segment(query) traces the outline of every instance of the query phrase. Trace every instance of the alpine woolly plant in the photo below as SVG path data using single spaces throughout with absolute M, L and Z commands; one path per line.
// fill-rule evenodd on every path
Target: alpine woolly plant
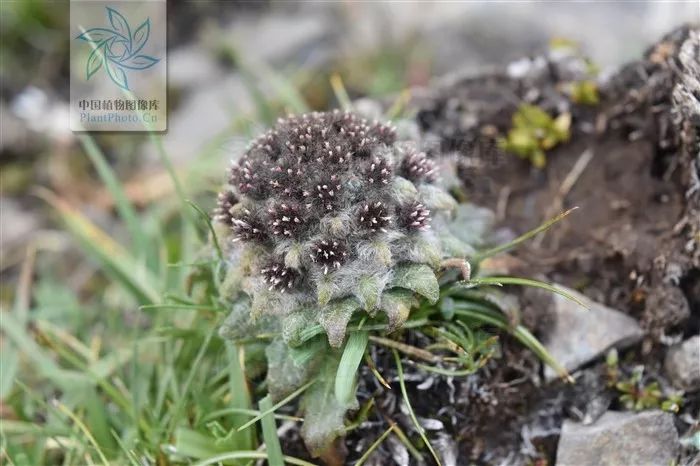
M 502 277 L 470 278 L 471 267 L 478 268 L 478 260 L 508 249 L 510 244 L 477 253 L 490 222 L 489 211 L 458 203 L 438 185 L 438 165 L 411 141 L 399 140 L 395 126 L 369 120 L 351 112 L 336 111 L 292 116 L 278 120 L 277 125 L 256 139 L 232 165 L 214 213 L 218 237 L 223 239 L 226 275 L 220 291 L 231 303 L 231 311 L 219 334 L 238 343 L 252 342 L 247 355 L 264 345 L 267 391 L 274 401 L 303 392 L 300 405 L 304 415 L 303 437 L 310 452 L 332 464 L 340 464 L 332 441 L 345 433 L 345 413 L 357 407 L 355 375 L 371 338 L 395 349 L 388 337 L 410 321 L 412 329 L 434 336 L 437 367 L 418 366 L 445 375 L 464 375 L 478 369 L 493 353 L 494 337 L 474 338 L 472 329 L 484 324 L 506 329 L 547 360 L 548 354 L 523 327 L 513 326 L 489 299 L 489 292 L 477 294 L 470 288 L 510 283 L 543 286 L 530 281 Z M 562 216 L 512 242 L 512 246 L 548 227 Z M 476 306 L 468 300 L 481 300 Z
M 275 127 L 256 139 L 231 167 L 226 188 L 219 194 L 216 218 L 229 228 L 226 232 L 236 256 L 246 258 L 235 266 L 247 270 L 239 287 L 252 299 L 252 316 L 273 315 L 281 320 L 283 333 L 289 343 L 306 325 L 321 324 L 332 347 L 339 347 L 344 341 L 347 324 L 354 312 L 385 313 L 394 328 L 399 328 L 407 316 L 402 307 L 396 307 L 393 290 L 400 288 L 423 292 L 434 300 L 438 293 L 436 273 L 442 259 L 451 255 L 445 252 L 431 224 L 448 222 L 456 207 L 454 200 L 434 183 L 437 178 L 435 163 L 411 143 L 397 142 L 396 129 L 391 125 L 362 118 L 354 113 L 336 111 L 325 113 L 312 113 L 280 119 Z

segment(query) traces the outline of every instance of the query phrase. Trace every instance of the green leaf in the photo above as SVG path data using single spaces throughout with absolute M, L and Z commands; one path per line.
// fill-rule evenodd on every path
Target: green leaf
M 277 437 L 275 420 L 272 413 L 272 402 L 270 396 L 266 395 L 259 403 L 260 410 L 269 413 L 264 415 L 261 419 L 262 429 L 263 436 L 268 457 L 268 466 L 284 466 L 284 461 L 281 447 L 278 435 Z
M 91 387 L 86 391 L 83 399 L 83 403 L 86 410 L 85 417 L 85 423 L 92 434 L 97 444 L 99 444 L 107 457 L 113 457 L 117 449 L 117 445 L 110 431 L 109 415 L 107 411 L 107 405 L 98 396 L 96 389 Z
M 355 289 L 353 294 L 357 299 L 365 310 L 371 312 L 378 306 L 381 295 L 385 285 L 385 281 L 376 276 L 373 275 L 369 276 L 360 277 L 358 284 Z
M 494 213 L 489 209 L 469 204 L 460 203 L 456 208 L 454 217 L 448 224 L 449 231 L 457 238 L 463 242 L 471 246 L 476 246 L 480 244 L 491 229 L 494 222 Z
M 253 451 L 235 451 L 212 456 L 193 464 L 192 466 L 209 466 L 214 465 L 218 466 L 222 464 L 229 464 L 228 461 L 243 460 L 263 460 L 268 458 L 268 456 L 265 452 Z M 283 458 L 286 463 L 297 466 L 318 466 L 295 457 L 285 456 Z
M 211 241 L 212 241 L 219 260 L 222 261 L 224 260 L 223 255 L 222 249 L 221 249 L 216 230 L 215 230 L 210 217 L 204 210 L 195 203 L 191 201 L 187 200 L 186 202 L 197 212 L 205 223 L 211 235 Z
M 15 345 L 6 341 L 0 354 L 0 366 L 2 369 L 0 372 L 0 399 L 7 399 L 13 387 L 15 377 L 19 367 L 19 355 Z
M 496 286 L 509 285 L 517 285 L 541 288 L 562 296 L 576 303 L 585 309 L 588 309 L 588 306 L 575 296 L 560 288 L 547 283 L 535 280 L 515 277 L 485 277 L 472 279 L 468 282 L 463 281 L 455 283 L 455 287 L 460 287 L 471 288 L 486 285 Z
M 268 368 L 266 380 L 268 385 L 268 391 L 274 400 L 279 400 L 295 390 L 308 380 L 310 374 L 314 367 L 310 362 L 305 365 L 297 365 L 290 352 L 290 348 L 282 341 L 277 339 L 270 342 L 265 351 L 268 362 Z
M 59 367 L 52 357 L 45 353 L 45 352 L 28 333 L 24 326 L 17 322 L 16 317 L 11 313 L 3 312 L 3 316 L 0 320 L 0 329 L 14 344 L 17 348 L 22 348 L 24 354 L 34 365 L 38 374 L 49 379 L 57 382 L 61 389 L 66 390 L 89 383 L 89 379 L 83 374 L 79 372 L 66 370 Z
M 494 326 L 510 333 L 524 345 L 532 351 L 543 361 L 551 367 L 563 378 L 569 381 L 573 381 L 567 370 L 560 364 L 556 360 L 539 341 L 524 327 L 520 325 L 512 327 L 506 316 L 494 310 L 491 310 L 484 306 L 462 301 L 455 301 L 454 310 L 455 315 Z
M 286 343 L 291 347 L 295 347 L 300 345 L 306 341 L 306 334 L 314 322 L 313 317 L 313 311 L 308 309 L 300 309 L 281 318 L 282 328 L 282 336 L 285 343 Z M 310 338 L 314 335 L 308 337 Z
M 106 273 L 110 275 L 123 286 L 142 304 L 154 304 L 160 301 L 160 294 L 156 289 L 156 280 L 142 263 L 138 261 L 108 235 L 70 205 L 47 190 L 42 190 L 40 195 L 59 213 L 67 227 L 79 241 L 81 245 L 88 253 L 94 257 Z
M 403 370 L 399 354 L 396 349 L 392 349 L 397 369 L 399 382 L 404 402 L 408 410 L 410 418 L 411 418 L 421 438 L 429 450 L 438 466 L 442 465 L 440 459 L 430 443 L 425 433 L 423 428 L 418 421 L 409 399 L 408 396 L 404 380 Z
M 252 406 L 250 388 L 247 382 L 240 358 L 242 352 L 240 348 L 230 343 L 226 343 L 226 353 L 228 361 L 228 381 L 231 395 L 230 406 L 235 409 L 250 409 Z M 233 447 L 243 450 L 255 448 L 256 442 L 256 434 L 254 430 L 250 430 L 245 432 L 233 432 L 231 438 Z M 239 414 L 233 414 L 231 420 L 233 425 L 238 425 L 245 421 L 246 417 Z
M 334 73 L 330 79 L 331 86 L 335 95 L 336 99 L 341 106 L 344 110 L 349 111 L 353 110 L 353 105 L 351 100 L 344 85 L 341 77 L 339 73 Z
M 552 226 L 566 217 L 579 207 L 574 207 L 550 219 L 534 229 L 531 230 L 509 242 L 484 251 L 479 252 L 472 260 L 477 263 L 486 258 L 493 256 L 511 249 L 515 247 L 540 233 L 546 231 Z
M 301 433 L 307 448 L 313 456 L 318 456 L 328 449 L 336 438 L 344 433 L 345 429 L 344 423 L 345 415 L 348 410 L 357 406 L 357 401 L 352 399 L 353 403 L 341 403 L 335 396 L 335 381 L 338 365 L 337 357 L 328 356 L 314 384 L 303 397 L 302 404 L 304 412 L 304 422 Z
M 440 296 L 440 291 L 437 279 L 432 269 L 426 265 L 422 264 L 407 264 L 396 267 L 394 277 L 391 283 L 391 287 L 398 287 L 414 291 L 427 299 L 431 304 L 435 304 L 438 300 Z
M 341 358 L 335 380 L 335 396 L 338 401 L 345 404 L 350 403 L 354 397 L 355 389 L 355 380 L 357 371 L 367 346 L 369 337 L 368 332 L 364 331 L 352 332 L 349 337 Z
M 455 199 L 449 194 L 443 190 L 435 186 L 427 184 L 422 184 L 419 188 L 419 192 L 422 203 L 428 207 L 431 211 L 435 210 L 451 212 L 455 210 L 458 204 Z
M 387 315 L 389 322 L 388 332 L 393 332 L 402 326 L 408 318 L 411 308 L 417 305 L 417 301 L 412 292 L 408 290 L 396 289 L 383 293 L 380 307 Z
M 326 307 L 321 310 L 319 320 L 320 325 L 324 328 L 328 337 L 329 344 L 335 348 L 340 347 L 345 337 L 347 325 L 354 311 L 362 307 L 355 298 L 346 298 L 339 300 L 331 301 Z
M 552 122 L 552 118 L 549 114 L 539 107 L 531 104 L 523 104 L 518 108 L 518 112 L 513 116 L 517 126 L 541 128 L 548 127 Z
M 270 408 L 262 412 L 258 415 L 252 419 L 241 426 L 237 428 L 237 431 L 243 431 L 257 422 L 263 417 L 274 412 L 282 406 L 290 402 L 295 398 L 304 392 L 315 383 L 315 381 L 311 381 L 299 388 L 282 400 L 280 401 Z
M 312 339 L 297 347 L 293 347 L 289 349 L 289 354 L 294 363 L 298 367 L 303 367 L 308 365 L 312 361 L 317 358 L 322 354 L 330 350 L 326 339 L 322 337 L 318 337 Z
M 324 277 L 324 279 L 320 280 L 317 284 L 317 304 L 320 306 L 326 306 L 331 300 L 333 296 L 333 285 L 330 279 Z
M 174 440 L 174 447 L 178 454 L 193 458 L 205 458 L 222 453 L 227 450 L 226 446 L 218 443 L 216 439 L 212 437 L 191 429 L 180 427 L 175 431 Z
M 107 161 L 103 153 L 97 145 L 89 133 L 82 133 L 77 136 L 83 148 L 90 159 L 105 186 L 114 200 L 115 207 L 130 233 L 137 256 L 148 253 L 153 248 L 149 246 L 148 239 L 143 228 L 143 224 L 138 217 L 135 209 L 129 200 L 124 190 L 122 185 Z

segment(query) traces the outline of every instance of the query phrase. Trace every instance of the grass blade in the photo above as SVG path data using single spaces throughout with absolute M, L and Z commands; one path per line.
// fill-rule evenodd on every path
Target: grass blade
M 402 365 L 398 351 L 396 349 L 392 349 L 397 369 L 399 382 L 402 395 L 410 416 L 421 438 L 429 450 L 438 466 L 441 466 L 441 461 L 428 439 L 423 428 L 418 421 L 409 400 L 405 384 Z
M 263 459 L 267 459 L 268 455 L 264 452 L 252 451 L 240 451 L 236 452 L 228 452 L 205 459 L 193 464 L 192 466 L 204 466 L 217 465 L 225 462 L 229 460 L 250 459 L 250 460 Z M 295 457 L 284 456 L 283 458 L 284 462 L 296 466 L 316 466 L 314 464 Z
M 269 466 L 284 466 L 284 463 L 282 451 L 276 429 L 276 424 L 271 412 L 272 409 L 272 402 L 270 396 L 268 395 L 259 401 L 259 407 L 261 411 L 270 413 L 263 416 L 261 419 L 263 437 L 268 457 L 268 462 Z
M 396 99 L 389 109 L 385 113 L 385 119 L 391 120 L 402 117 L 406 109 L 406 104 L 410 101 L 411 97 L 411 89 L 405 89 L 401 91 Z
M 364 331 L 359 331 L 353 333 L 349 336 L 342 355 L 335 378 L 335 398 L 342 404 L 346 404 L 350 402 L 353 396 L 355 383 L 355 377 L 360 363 L 365 352 L 369 337 L 368 332 Z
M 172 433 L 175 429 L 185 407 L 185 403 L 189 394 L 190 388 L 196 374 L 213 336 L 216 331 L 216 327 L 214 327 L 207 335 L 192 363 L 191 368 L 183 386 L 180 397 L 172 411 L 172 417 L 168 432 Z
M 239 432 L 249 427 L 259 421 L 262 417 L 272 413 L 298 396 L 306 390 L 317 381 L 313 380 L 304 385 L 282 400 L 269 409 L 264 411 L 259 415 L 244 424 L 237 429 Z
M 212 236 L 212 240 L 217 254 L 218 259 L 221 261 L 223 260 L 223 253 L 215 230 L 213 226 L 209 215 L 195 203 L 189 200 L 185 201 L 193 208 L 197 211 L 204 220 Z
M 60 215 L 68 230 L 78 239 L 85 250 L 96 259 L 103 269 L 117 281 L 130 291 L 136 300 L 144 304 L 160 302 L 160 293 L 156 291 L 155 280 L 143 264 L 136 260 L 118 243 L 73 207 L 46 189 L 39 190 L 39 196 L 49 203 Z
M 562 366 L 558 362 L 537 339 L 524 327 L 520 325 L 515 327 L 511 326 L 506 316 L 496 311 L 488 310 L 481 308 L 475 308 L 467 303 L 456 303 L 455 315 L 464 317 L 494 326 L 510 333 L 524 345 L 532 351 L 543 361 L 551 367 L 563 378 L 568 381 L 573 381 L 567 370 Z
M 124 221 L 132 239 L 135 250 L 139 253 L 137 256 L 146 255 L 149 250 L 147 237 L 142 228 L 142 225 L 133 206 L 127 197 L 121 184 L 114 173 L 103 154 L 89 133 L 80 133 L 78 137 L 85 151 L 90 159 L 102 181 L 114 200 L 115 206 L 120 216 Z
M 202 420 L 203 423 L 231 414 L 240 415 L 247 417 L 257 416 L 263 414 L 260 410 L 240 408 L 223 408 L 225 409 L 216 410 L 209 413 Z M 280 414 L 275 414 L 273 417 L 278 420 L 284 420 L 296 422 L 304 422 L 302 417 Z
M 28 335 L 25 327 L 18 322 L 15 316 L 11 313 L 2 312 L 2 318 L 0 318 L 0 329 L 18 349 L 20 347 L 28 359 L 32 360 L 39 374 L 49 379 L 59 381 L 59 386 L 64 389 L 78 382 L 86 382 L 87 380 L 84 375 L 74 371 L 70 371 L 60 368 L 54 360 L 54 359 L 46 354 L 42 347 L 37 344 L 35 340 Z
M 330 78 L 330 83 L 334 92 L 336 98 L 343 109 L 347 111 L 352 111 L 353 107 L 351 100 L 344 85 L 343 81 L 341 77 L 338 73 L 334 73 Z
M 557 287 L 547 283 L 536 280 L 514 277 L 484 277 L 472 279 L 468 282 L 459 282 L 454 286 L 459 287 L 471 288 L 483 285 L 500 286 L 505 285 L 514 285 L 534 287 L 543 289 L 562 296 L 574 302 L 588 311 L 589 307 L 576 297 L 564 291 Z
M 231 396 L 231 409 L 250 410 L 252 406 L 250 390 L 245 375 L 242 362 L 244 359 L 243 348 L 237 347 L 230 342 L 226 342 L 226 352 L 229 363 L 227 368 L 228 374 L 229 392 Z M 256 434 L 255 430 L 250 430 L 246 432 L 234 432 L 231 438 L 240 450 L 253 449 L 256 443 Z M 232 425 L 238 425 L 246 420 L 247 416 L 236 413 L 231 416 Z M 257 411 L 253 416 L 260 414 Z
M 361 466 L 369 458 L 371 454 L 386 438 L 390 433 L 394 431 L 395 425 L 393 422 L 388 429 L 383 433 L 372 443 L 354 465 L 355 466 Z
M 267 64 L 258 60 L 251 56 L 244 56 L 237 50 L 231 49 L 227 52 L 232 56 L 236 63 L 244 72 L 248 73 L 253 77 L 268 85 L 272 89 L 283 104 L 293 113 L 307 113 L 309 109 L 303 97 L 292 83 L 285 77 L 277 72 Z
M 166 151 L 162 141 L 162 135 L 154 132 L 150 127 L 150 123 L 144 123 L 147 127 L 150 139 L 156 148 L 156 150 L 160 159 L 167 171 L 184 212 L 184 216 L 193 226 L 196 225 L 196 219 L 188 207 L 186 194 L 175 169 Z
M 575 210 L 579 208 L 577 206 L 566 211 L 547 221 L 534 229 L 529 231 L 509 242 L 484 251 L 479 252 L 472 258 L 472 262 L 477 263 L 484 259 L 509 250 L 530 239 L 538 234 L 547 230 L 552 226 L 562 220 Z
M 64 405 L 59 401 L 55 399 L 54 404 L 58 411 L 69 417 L 72 421 L 85 436 L 89 442 L 95 449 L 101 461 L 104 466 L 111 466 L 102 450 L 97 442 L 89 430 L 81 420 Z
M 217 306 L 213 306 L 194 304 L 151 304 L 147 305 L 143 305 L 138 308 L 141 310 L 159 310 L 166 309 L 189 310 L 201 312 L 205 311 L 212 312 L 221 313 L 226 311 L 226 309 Z

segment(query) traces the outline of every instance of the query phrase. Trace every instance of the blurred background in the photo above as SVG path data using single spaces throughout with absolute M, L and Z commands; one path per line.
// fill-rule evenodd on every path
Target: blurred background
M 103 264 L 88 254 L 79 238 L 91 237 L 86 246 L 115 254 L 130 250 L 133 233 L 123 221 L 124 208 L 105 181 L 105 170 L 112 174 L 147 234 L 158 238 L 159 253 L 169 264 L 197 259 L 196 247 L 186 248 L 188 237 L 181 227 L 182 210 L 171 175 L 178 176 L 186 196 L 210 210 L 231 158 L 250 138 L 287 111 L 321 110 L 339 106 L 331 82 L 342 82 L 351 99 L 365 96 L 391 100 L 407 89 L 429 85 L 432 80 L 456 72 L 472 73 L 546 51 L 552 39 L 563 38 L 577 43 L 605 74 L 640 56 L 646 47 L 675 27 L 700 18 L 697 2 L 608 2 L 586 3 L 550 2 L 302 2 L 188 1 L 168 2 L 168 44 L 169 116 L 167 133 L 155 138 L 145 133 L 92 133 L 89 138 L 79 138 L 68 129 L 69 59 L 69 3 L 60 1 L 6 0 L 0 1 L 1 115 L 0 158 L 0 305 L 3 311 L 19 309 L 25 324 L 28 315 L 38 327 L 16 328 L 12 342 L 26 341 L 30 350 L 35 339 L 43 346 L 32 354 L 40 370 L 35 374 L 22 368 L 21 359 L 6 340 L 2 341 L 3 374 L 0 383 L 0 411 L 11 418 L 22 410 L 24 418 L 47 415 L 35 395 L 67 391 L 50 368 L 51 352 L 62 345 L 95 360 L 106 351 L 126 348 L 139 328 L 158 327 L 138 309 L 136 300 L 124 292 L 122 284 L 103 273 Z M 174 275 L 163 280 L 180 284 L 185 275 L 167 268 Z M 17 375 L 34 390 L 16 388 L 13 381 Z M 100 368 L 113 371 L 127 360 L 120 360 Z M 62 226 L 67 223 L 84 234 L 71 234 Z M 166 317 L 161 326 L 174 324 Z
M 430 80 L 454 71 L 474 71 L 544 51 L 552 38 L 564 38 L 577 42 L 604 72 L 639 56 L 647 45 L 678 25 L 698 17 L 698 4 L 663 2 L 611 2 L 591 3 L 533 2 L 322 2 L 169 1 L 169 130 L 162 140 L 166 150 L 178 169 L 196 171 L 191 186 L 213 188 L 208 180 L 219 182 L 229 155 L 244 143 L 248 133 L 254 132 L 297 97 L 312 110 L 336 107 L 329 77 L 338 73 L 351 97 L 391 95 L 412 86 L 426 86 Z M 68 72 L 68 3 L 51 1 L 2 1 L 2 100 L 1 178 L 3 304 L 12 297 L 12 269 L 23 256 L 24 246 L 51 226 L 51 216 L 31 193 L 32 186 L 44 185 L 80 202 L 91 215 L 109 217 L 109 202 L 103 195 L 67 126 Z M 167 196 L 171 188 L 151 144 L 145 146 L 142 134 L 95 134 L 135 202 L 143 206 Z M 256 116 L 258 98 L 269 99 L 269 113 Z

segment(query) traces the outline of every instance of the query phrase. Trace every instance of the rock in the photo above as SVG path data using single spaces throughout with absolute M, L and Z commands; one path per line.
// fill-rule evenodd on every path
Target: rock
M 680 448 L 678 434 L 674 425 L 672 414 L 656 410 L 637 413 L 608 411 L 593 425 L 586 426 L 568 420 L 564 422 L 557 450 L 556 466 L 619 466 L 624 465 L 649 466 L 670 465 L 677 458 Z
M 0 197 L 0 211 L 3 219 L 2 234 L 0 238 L 0 260 L 5 261 L 7 258 L 6 254 L 14 248 L 18 248 L 30 241 L 34 238 L 34 233 L 39 227 L 40 222 L 37 218 L 35 213 L 23 206 L 16 198 L 4 197 Z
M 675 387 L 687 391 L 693 391 L 700 390 L 700 336 L 694 336 L 680 344 L 674 346 L 669 350 L 665 359 L 664 368 L 666 373 Z
M 199 44 L 178 47 L 168 53 L 168 78 L 169 86 L 175 89 L 188 89 L 200 86 L 205 87 L 215 85 L 219 80 L 223 79 L 224 71 L 218 66 L 215 55 Z
M 576 297 L 590 309 L 585 309 L 570 300 L 559 295 L 553 295 L 551 302 L 551 313 L 553 317 L 553 324 L 545 334 L 543 340 L 544 345 L 554 358 L 568 370 L 572 371 L 603 354 L 613 347 L 620 348 L 633 344 L 642 338 L 643 332 L 636 320 L 620 312 L 593 301 L 574 291 L 561 286 L 557 287 Z M 545 367 L 545 378 L 549 381 L 556 379 L 558 374 L 549 367 Z

